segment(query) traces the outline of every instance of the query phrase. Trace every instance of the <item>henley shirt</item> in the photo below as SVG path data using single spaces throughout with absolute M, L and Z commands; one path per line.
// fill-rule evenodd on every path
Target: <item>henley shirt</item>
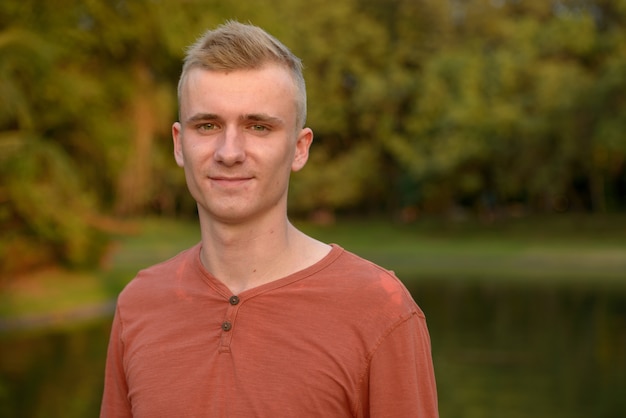
M 310 267 L 273 282 L 233 295 L 226 286 L 204 269 L 199 258 L 201 243 L 168 260 L 142 271 L 128 284 L 119 297 L 109 342 L 101 417 L 128 417 L 147 418 L 170 417 L 262 418 L 307 417 L 434 418 L 438 416 L 436 387 L 432 362 L 430 340 L 424 315 L 402 283 L 390 272 L 335 245 L 326 257 Z

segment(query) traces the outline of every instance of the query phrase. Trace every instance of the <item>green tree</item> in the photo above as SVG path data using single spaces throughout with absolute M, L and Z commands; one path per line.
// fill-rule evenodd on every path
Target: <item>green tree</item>
M 11 274 L 39 264 L 59 261 L 73 265 L 83 265 L 93 261 L 100 253 L 103 241 L 98 229 L 91 225 L 96 213 L 92 196 L 86 191 L 76 167 L 57 143 L 48 140 L 48 132 L 64 123 L 56 110 L 59 91 L 51 86 L 59 79 L 66 80 L 61 72 L 51 71 L 58 63 L 63 51 L 33 32 L 13 25 L 0 32 L 0 134 L 0 223 L 3 233 L 0 242 L 0 256 L 3 261 L 0 270 L 0 276 Z
M 260 25 L 286 43 L 304 62 L 309 95 L 309 122 L 316 135 L 309 166 L 294 176 L 290 198 L 292 210 L 304 214 L 317 209 L 367 211 L 417 206 L 440 214 L 457 205 L 479 208 L 520 203 L 532 210 L 551 210 L 555 196 L 572 208 L 602 211 L 626 206 L 626 143 L 624 139 L 626 83 L 626 0 L 339 0 L 331 4 L 317 0 L 287 0 L 252 2 L 145 0 L 107 2 L 102 0 L 24 0 L 0 4 L 0 225 L 3 231 L 0 248 L 4 272 L 53 260 L 76 266 L 92 262 L 102 253 L 107 216 L 126 217 L 154 213 L 194 213 L 195 205 L 186 192 L 183 175 L 171 157 L 170 123 L 176 118 L 176 86 L 185 47 L 205 30 L 231 18 Z
M 606 206 L 604 184 L 616 180 L 605 175 L 611 165 L 614 174 L 625 153 L 614 133 L 622 124 L 623 105 L 614 99 L 624 90 L 618 77 L 623 60 L 623 34 L 614 23 L 607 27 L 602 17 L 594 16 L 590 5 L 538 2 L 499 2 L 474 1 L 455 4 L 449 11 L 453 19 L 441 19 L 441 47 L 425 56 L 422 67 L 414 72 L 420 86 L 414 91 L 411 111 L 398 133 L 385 142 L 389 151 L 421 187 L 424 205 L 441 210 L 454 204 L 470 201 L 479 206 L 487 194 L 500 202 L 519 201 L 537 209 L 549 208 L 551 198 L 563 195 L 572 206 L 602 211 Z M 613 164 L 607 164 L 606 155 L 611 153 Z

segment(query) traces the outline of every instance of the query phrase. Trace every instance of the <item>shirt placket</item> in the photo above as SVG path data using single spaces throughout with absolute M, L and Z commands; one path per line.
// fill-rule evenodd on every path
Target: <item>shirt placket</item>
M 230 348 L 235 324 L 236 315 L 241 304 L 241 301 L 239 297 L 233 294 L 228 300 L 228 308 L 225 316 L 221 324 L 220 352 L 225 353 L 230 352 Z

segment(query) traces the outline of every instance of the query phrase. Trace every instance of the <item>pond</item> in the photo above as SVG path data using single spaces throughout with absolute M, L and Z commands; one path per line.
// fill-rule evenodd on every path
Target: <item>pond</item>
M 576 287 L 470 285 L 446 286 L 422 283 L 412 293 L 427 315 L 431 335 L 440 402 L 440 416 L 449 418 L 586 417 L 602 418 L 623 417 L 626 410 L 626 292 L 622 289 L 592 289 Z
M 626 295 L 625 289 L 451 283 L 447 282 L 421 282 L 411 291 L 427 316 L 431 334 L 442 418 L 590 417 L 599 418 L 623 417 L 626 410 Z M 110 322 L 109 318 L 78 327 L 71 331 L 4 337 L 0 341 L 0 417 L 94 417 L 98 415 Z

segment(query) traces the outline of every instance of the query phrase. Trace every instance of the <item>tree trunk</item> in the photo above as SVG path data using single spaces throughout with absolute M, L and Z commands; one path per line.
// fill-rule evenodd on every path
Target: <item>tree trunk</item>
M 149 203 L 153 189 L 153 184 L 151 180 L 153 143 L 158 128 L 157 117 L 158 112 L 153 93 L 156 87 L 151 76 L 150 71 L 144 63 L 138 61 L 133 68 L 133 78 L 136 89 L 129 105 L 130 119 L 133 127 L 132 134 L 128 139 L 132 142 L 129 149 L 125 166 L 121 173 L 117 183 L 117 195 L 115 209 L 117 215 L 136 215 L 141 213 Z

